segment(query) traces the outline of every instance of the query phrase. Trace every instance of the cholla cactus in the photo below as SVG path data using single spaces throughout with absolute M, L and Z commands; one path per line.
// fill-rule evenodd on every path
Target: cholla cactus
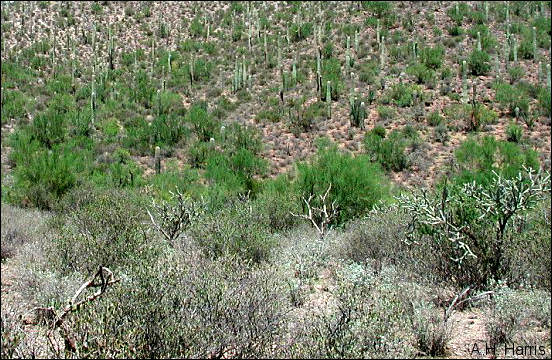
M 158 204 L 153 199 L 152 204 L 153 215 L 148 208 L 147 212 L 154 228 L 160 232 L 170 244 L 174 246 L 174 242 L 203 212 L 204 204 L 195 202 L 186 197 L 176 188 L 175 193 L 171 192 L 171 201 Z
M 524 171 L 519 173 L 517 177 L 509 179 L 493 171 L 494 176 L 488 187 L 483 187 L 474 182 L 465 184 L 454 191 L 449 192 L 446 184 L 440 196 L 430 196 L 427 190 L 414 193 L 410 196 L 404 195 L 397 197 L 399 207 L 409 216 L 409 232 L 407 242 L 414 244 L 419 244 L 416 239 L 418 229 L 427 228 L 433 230 L 435 240 L 448 240 L 455 246 L 458 256 L 450 258 L 454 261 L 460 263 L 468 257 L 478 258 L 472 250 L 472 246 L 487 247 L 481 253 L 490 255 L 491 268 L 495 276 L 499 273 L 501 265 L 504 237 L 506 231 L 512 220 L 520 216 L 524 211 L 532 209 L 540 201 L 544 199 L 544 195 L 550 192 L 550 173 L 524 168 Z M 469 206 L 474 215 L 472 222 L 458 215 L 458 208 Z M 474 227 L 482 227 L 482 231 L 478 233 Z M 488 236 L 488 232 L 494 232 L 493 236 Z

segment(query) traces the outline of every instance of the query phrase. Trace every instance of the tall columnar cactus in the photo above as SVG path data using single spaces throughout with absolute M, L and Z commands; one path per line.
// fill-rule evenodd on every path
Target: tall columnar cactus
M 189 69 L 190 81 L 190 85 L 192 85 L 195 79 L 195 76 L 194 71 L 195 73 L 194 66 L 195 60 L 193 56 L 190 58 Z
M 495 51 L 494 57 L 495 71 L 495 76 L 500 79 L 500 65 L 498 55 L 499 54 Z
M 95 79 L 95 73 L 93 72 L 92 84 L 91 99 L 90 105 L 91 107 L 91 123 L 94 124 L 95 120 L 96 102 L 96 98 Z
M 354 47 L 356 55 L 358 56 L 359 48 L 359 40 L 358 31 L 359 30 L 355 29 L 354 42 Z
M 485 21 L 488 21 L 489 19 L 489 6 L 487 0 L 486 2 L 485 0 L 484 5 Z
M 506 69 L 510 68 L 509 67 L 510 51 L 510 39 L 508 35 L 506 38 L 506 40 L 504 43 L 504 53 Z
M 319 95 L 321 99 L 322 96 L 322 83 L 321 62 L 320 55 L 321 54 L 317 53 L 317 70 L 316 74 L 317 86 L 317 92 Z
M 534 62 L 538 61 L 537 60 L 537 48 L 536 31 L 536 27 L 532 27 L 532 36 L 533 54 Z
M 112 28 L 110 24 L 108 32 L 108 57 L 109 67 L 110 71 L 115 69 L 114 63 L 115 45 L 114 38 L 112 32 Z
M 279 69 L 281 66 L 281 58 L 280 41 L 280 37 L 278 34 L 277 43 L 277 65 Z
M 467 65 L 465 60 L 463 60 L 462 65 L 462 101 L 465 103 L 467 103 L 467 96 L 468 98 L 467 91 Z
M 477 33 L 477 50 L 480 51 L 482 50 L 481 41 L 481 35 L 479 31 Z
M 247 83 L 247 66 L 245 60 L 245 55 L 242 55 L 242 85 L 244 88 Z
M 157 146 L 155 148 L 155 155 L 154 159 L 155 163 L 155 168 L 156 174 L 160 174 L 161 172 L 161 161 L 160 148 L 161 147 Z
M 249 22 L 248 35 L 248 47 L 250 53 L 252 49 L 252 24 L 253 23 Z
M 296 60 L 295 60 L 292 65 L 292 78 L 294 86 L 297 84 L 297 73 L 296 64 Z
M 385 64 L 385 37 L 382 36 L 380 46 L 380 67 L 383 71 Z
M 346 56 L 345 60 L 346 66 L 346 74 L 349 74 L 349 70 L 351 66 L 351 62 L 350 47 L 350 36 L 347 36 Z
M 265 64 L 268 64 L 268 58 L 267 43 L 267 39 L 266 30 L 264 33 L 264 40 L 263 38 L 264 46 L 264 56 Z
M 550 92 L 551 84 L 551 75 L 550 64 L 547 64 L 547 86 Z
M 376 36 L 378 44 L 380 44 L 380 23 L 379 19 L 377 19 Z
M 155 38 L 152 39 L 151 52 L 151 75 L 153 76 L 154 65 L 155 61 Z
M 75 50 L 74 42 L 73 41 L 72 48 L 71 67 L 71 82 L 73 90 L 74 92 L 75 84 L 75 61 L 76 57 Z
M 506 21 L 509 25 L 510 21 L 510 17 L 509 6 L 509 1 L 507 1 L 506 4 Z
M 355 98 L 351 103 L 350 113 L 351 125 L 352 126 L 358 127 L 362 129 L 364 129 L 364 121 L 366 117 L 366 111 L 364 102 L 362 102 L 357 98 Z
M 517 63 L 518 59 L 517 46 L 517 40 L 514 36 L 513 41 L 513 59 L 514 63 Z
M 327 81 L 326 94 L 327 112 L 327 118 L 330 119 L 331 119 L 331 82 L 329 81 Z

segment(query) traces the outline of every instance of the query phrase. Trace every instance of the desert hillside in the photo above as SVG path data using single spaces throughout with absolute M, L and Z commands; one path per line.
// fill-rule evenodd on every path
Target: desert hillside
M 2 1 L 1 17 L 2 341 L 2 358 L 43 357 L 211 358 L 256 357 L 313 358 L 342 357 L 550 358 L 551 285 L 550 176 L 551 160 L 551 4 L 545 1 L 287 2 Z

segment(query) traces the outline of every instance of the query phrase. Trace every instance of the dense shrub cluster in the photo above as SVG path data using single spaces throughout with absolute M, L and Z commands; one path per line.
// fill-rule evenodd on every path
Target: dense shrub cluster
M 323 194 L 331 182 L 332 186 L 330 193 L 329 203 L 336 201 L 339 208 L 337 223 L 342 223 L 372 208 L 376 202 L 385 196 L 387 191 L 386 182 L 379 166 L 370 162 L 370 157 L 363 155 L 354 157 L 339 152 L 336 146 L 328 143 L 322 143 L 316 156 L 311 164 L 307 163 L 298 164 L 298 175 L 297 184 L 299 193 L 307 198 L 312 194 Z M 320 199 L 315 199 L 313 205 L 319 206 Z

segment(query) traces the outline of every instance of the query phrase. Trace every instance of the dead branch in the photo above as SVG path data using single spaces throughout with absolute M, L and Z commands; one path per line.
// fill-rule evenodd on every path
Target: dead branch
M 329 206 L 327 203 L 327 198 L 332 186 L 331 182 L 329 186 L 324 195 L 319 195 L 321 207 L 314 207 L 311 203 L 315 195 L 311 194 L 308 199 L 302 198 L 306 205 L 307 206 L 308 214 L 295 214 L 292 212 L 289 213 L 293 216 L 305 219 L 311 222 L 318 232 L 321 239 L 326 235 L 328 226 L 335 217 L 337 217 L 338 211 L 335 199 Z
M 27 324 L 36 324 L 41 320 L 45 320 L 51 324 L 47 335 L 50 343 L 54 347 L 53 331 L 60 327 L 63 329 L 66 348 L 72 351 L 76 351 L 74 337 L 70 335 L 69 329 L 65 326 L 64 321 L 67 315 L 77 310 L 86 303 L 91 302 L 103 295 L 106 291 L 107 287 L 120 281 L 120 279 L 115 279 L 112 271 L 105 267 L 101 266 L 91 279 L 82 284 L 62 311 L 58 314 L 53 307 L 40 307 L 32 308 L 29 312 L 35 312 L 35 321 L 23 320 Z M 95 293 L 77 302 L 78 297 L 88 288 L 96 288 L 100 287 Z

